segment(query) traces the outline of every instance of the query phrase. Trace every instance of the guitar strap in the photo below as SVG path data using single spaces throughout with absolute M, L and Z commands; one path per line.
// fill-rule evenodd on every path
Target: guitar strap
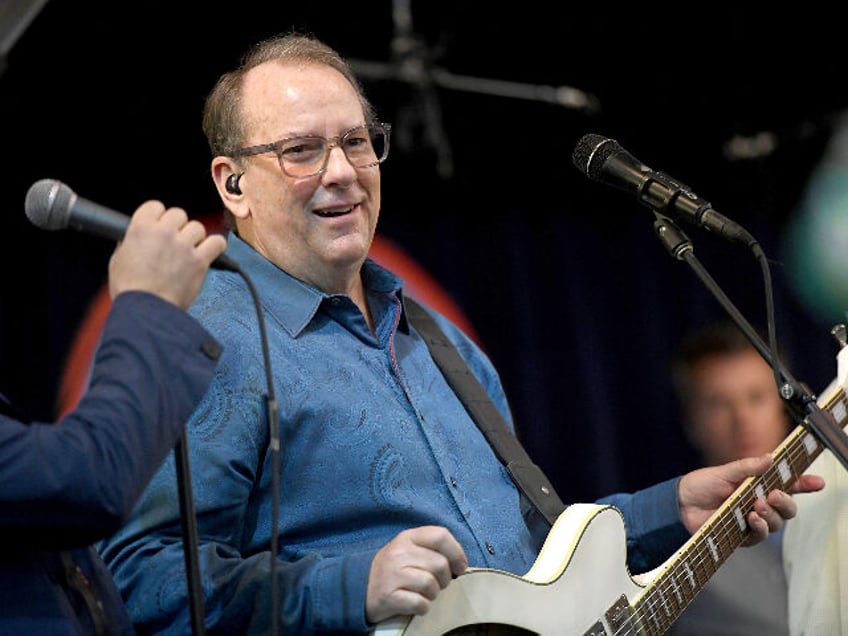
M 533 462 L 488 395 L 451 342 L 444 334 L 432 316 L 410 297 L 405 296 L 406 317 L 415 327 L 426 343 L 432 356 L 446 379 L 489 442 L 515 482 L 548 522 L 551 526 L 566 507 L 540 468 Z

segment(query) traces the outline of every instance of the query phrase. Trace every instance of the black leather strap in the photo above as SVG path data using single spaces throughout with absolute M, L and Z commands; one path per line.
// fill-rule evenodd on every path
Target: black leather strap
M 531 459 L 486 392 L 452 344 L 441 330 L 431 315 L 410 297 L 405 297 L 405 305 L 407 317 L 425 341 L 432 356 L 450 385 L 487 439 L 515 482 L 552 526 L 565 507 L 552 485 L 542 471 Z

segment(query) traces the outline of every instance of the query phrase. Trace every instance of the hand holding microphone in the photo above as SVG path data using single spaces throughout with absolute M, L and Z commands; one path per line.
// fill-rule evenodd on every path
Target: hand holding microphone
M 141 205 L 131 217 L 78 197 L 67 185 L 55 180 L 43 179 L 32 185 L 27 193 L 25 208 L 30 222 L 43 229 L 55 230 L 69 227 L 119 242 L 109 262 L 109 287 L 112 298 L 123 291 L 138 290 L 153 293 L 184 309 L 192 302 L 199 290 L 206 272 L 210 266 L 239 271 L 238 265 L 225 256 L 226 241 L 223 236 L 208 233 L 201 222 L 189 219 L 185 211 L 179 208 L 167 208 L 159 201 L 149 201 Z
M 69 228 L 118 242 L 122 240 L 130 222 L 130 217 L 126 215 L 79 196 L 67 185 L 59 181 L 51 179 L 42 179 L 32 184 L 27 193 L 25 203 L 25 211 L 28 218 L 34 225 L 42 229 L 56 230 Z M 239 272 L 239 265 L 222 254 L 212 261 L 211 267 Z
M 148 201 L 137 208 L 130 221 L 123 239 L 119 242 L 109 261 L 109 290 L 112 298 L 125 291 L 148 291 L 186 310 L 199 291 L 206 273 L 212 261 L 226 250 L 226 240 L 220 235 L 207 233 L 203 224 L 196 220 L 189 220 L 185 211 L 179 208 L 167 208 L 159 201 Z

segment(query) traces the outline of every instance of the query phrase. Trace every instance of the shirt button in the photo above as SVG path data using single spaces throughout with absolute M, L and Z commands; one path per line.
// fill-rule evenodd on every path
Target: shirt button
M 458 485 L 458 483 L 455 477 L 451 476 L 450 479 L 450 483 L 455 489 Z
M 495 553 L 495 549 L 493 545 L 489 543 L 486 543 L 486 550 L 492 555 L 496 554 Z

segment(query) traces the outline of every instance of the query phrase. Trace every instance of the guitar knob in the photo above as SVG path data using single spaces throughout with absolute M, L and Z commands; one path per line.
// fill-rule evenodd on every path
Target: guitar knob
M 845 324 L 836 324 L 831 330 L 831 335 L 836 339 L 840 346 L 840 348 L 844 348 L 848 343 L 848 331 Z

